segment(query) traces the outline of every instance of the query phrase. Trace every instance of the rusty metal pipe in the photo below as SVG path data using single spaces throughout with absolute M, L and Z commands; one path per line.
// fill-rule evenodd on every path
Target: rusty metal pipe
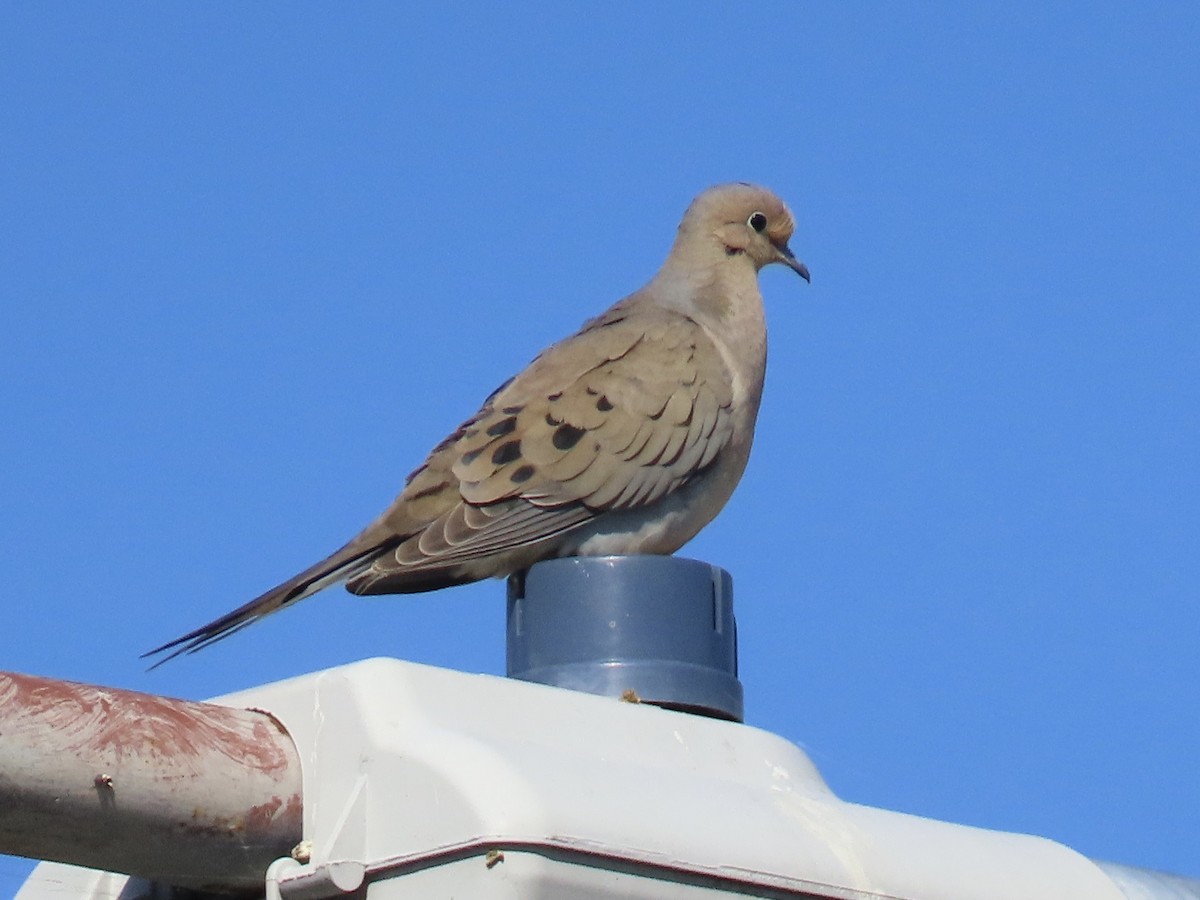
M 177 886 L 228 892 L 262 889 L 266 869 L 273 860 L 287 855 L 302 838 L 301 768 L 296 748 L 283 726 L 267 713 L 11 673 L 0 673 L 0 852 L 126 873 Z

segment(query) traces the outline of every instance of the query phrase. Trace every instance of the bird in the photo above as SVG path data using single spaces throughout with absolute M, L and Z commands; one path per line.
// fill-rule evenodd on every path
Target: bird
M 540 560 L 559 557 L 673 553 L 698 533 L 725 506 L 747 465 L 764 384 L 768 341 L 757 273 L 766 266 L 780 263 L 810 282 L 810 272 L 788 246 L 796 224 L 786 204 L 766 188 L 740 182 L 714 186 L 696 195 L 683 216 L 665 262 L 648 283 L 549 348 L 488 396 L 479 410 L 439 443 L 408 477 L 397 499 L 376 519 L 337 551 L 235 610 L 142 655 L 162 662 L 206 647 L 279 610 L 339 582 L 356 595 L 418 593 L 523 571 Z

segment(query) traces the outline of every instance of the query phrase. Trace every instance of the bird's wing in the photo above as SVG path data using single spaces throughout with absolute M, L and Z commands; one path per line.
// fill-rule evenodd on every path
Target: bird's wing
M 472 578 L 504 573 L 504 556 L 568 533 L 607 511 L 647 509 L 706 469 L 729 442 L 733 429 L 731 375 L 710 335 L 689 318 L 663 310 L 627 311 L 618 306 L 571 338 L 552 347 L 491 397 L 482 410 L 432 453 L 383 520 L 392 519 L 391 532 L 413 535 L 375 558 L 369 568 L 351 578 L 347 587 L 358 594 L 414 590 L 404 582 L 426 582 L 435 571 L 450 573 L 466 564 L 494 558 L 498 570 L 473 573 Z

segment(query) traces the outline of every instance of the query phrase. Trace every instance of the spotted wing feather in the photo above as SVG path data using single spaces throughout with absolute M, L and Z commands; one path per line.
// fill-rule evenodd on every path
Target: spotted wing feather
M 546 545 L 604 513 L 650 506 L 685 484 L 709 465 L 732 436 L 732 390 L 729 372 L 709 336 L 691 320 L 665 310 L 640 313 L 634 326 L 616 308 L 569 340 L 549 349 L 521 374 L 494 393 L 480 411 L 437 448 L 409 480 L 396 505 L 379 521 L 389 532 L 411 535 L 347 582 L 354 593 L 402 592 L 409 577 L 443 570 L 450 576 L 469 567 L 473 577 L 498 573 L 511 554 L 549 555 Z M 483 571 L 493 563 L 497 572 Z

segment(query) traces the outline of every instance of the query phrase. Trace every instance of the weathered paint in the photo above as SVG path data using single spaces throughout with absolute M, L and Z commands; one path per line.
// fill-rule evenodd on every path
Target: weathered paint
M 227 889 L 261 889 L 268 864 L 291 850 L 302 838 L 301 768 L 294 743 L 278 721 L 267 712 L 232 708 L 12 673 L 0 673 L 0 851 L 122 872 L 182 886 Z

